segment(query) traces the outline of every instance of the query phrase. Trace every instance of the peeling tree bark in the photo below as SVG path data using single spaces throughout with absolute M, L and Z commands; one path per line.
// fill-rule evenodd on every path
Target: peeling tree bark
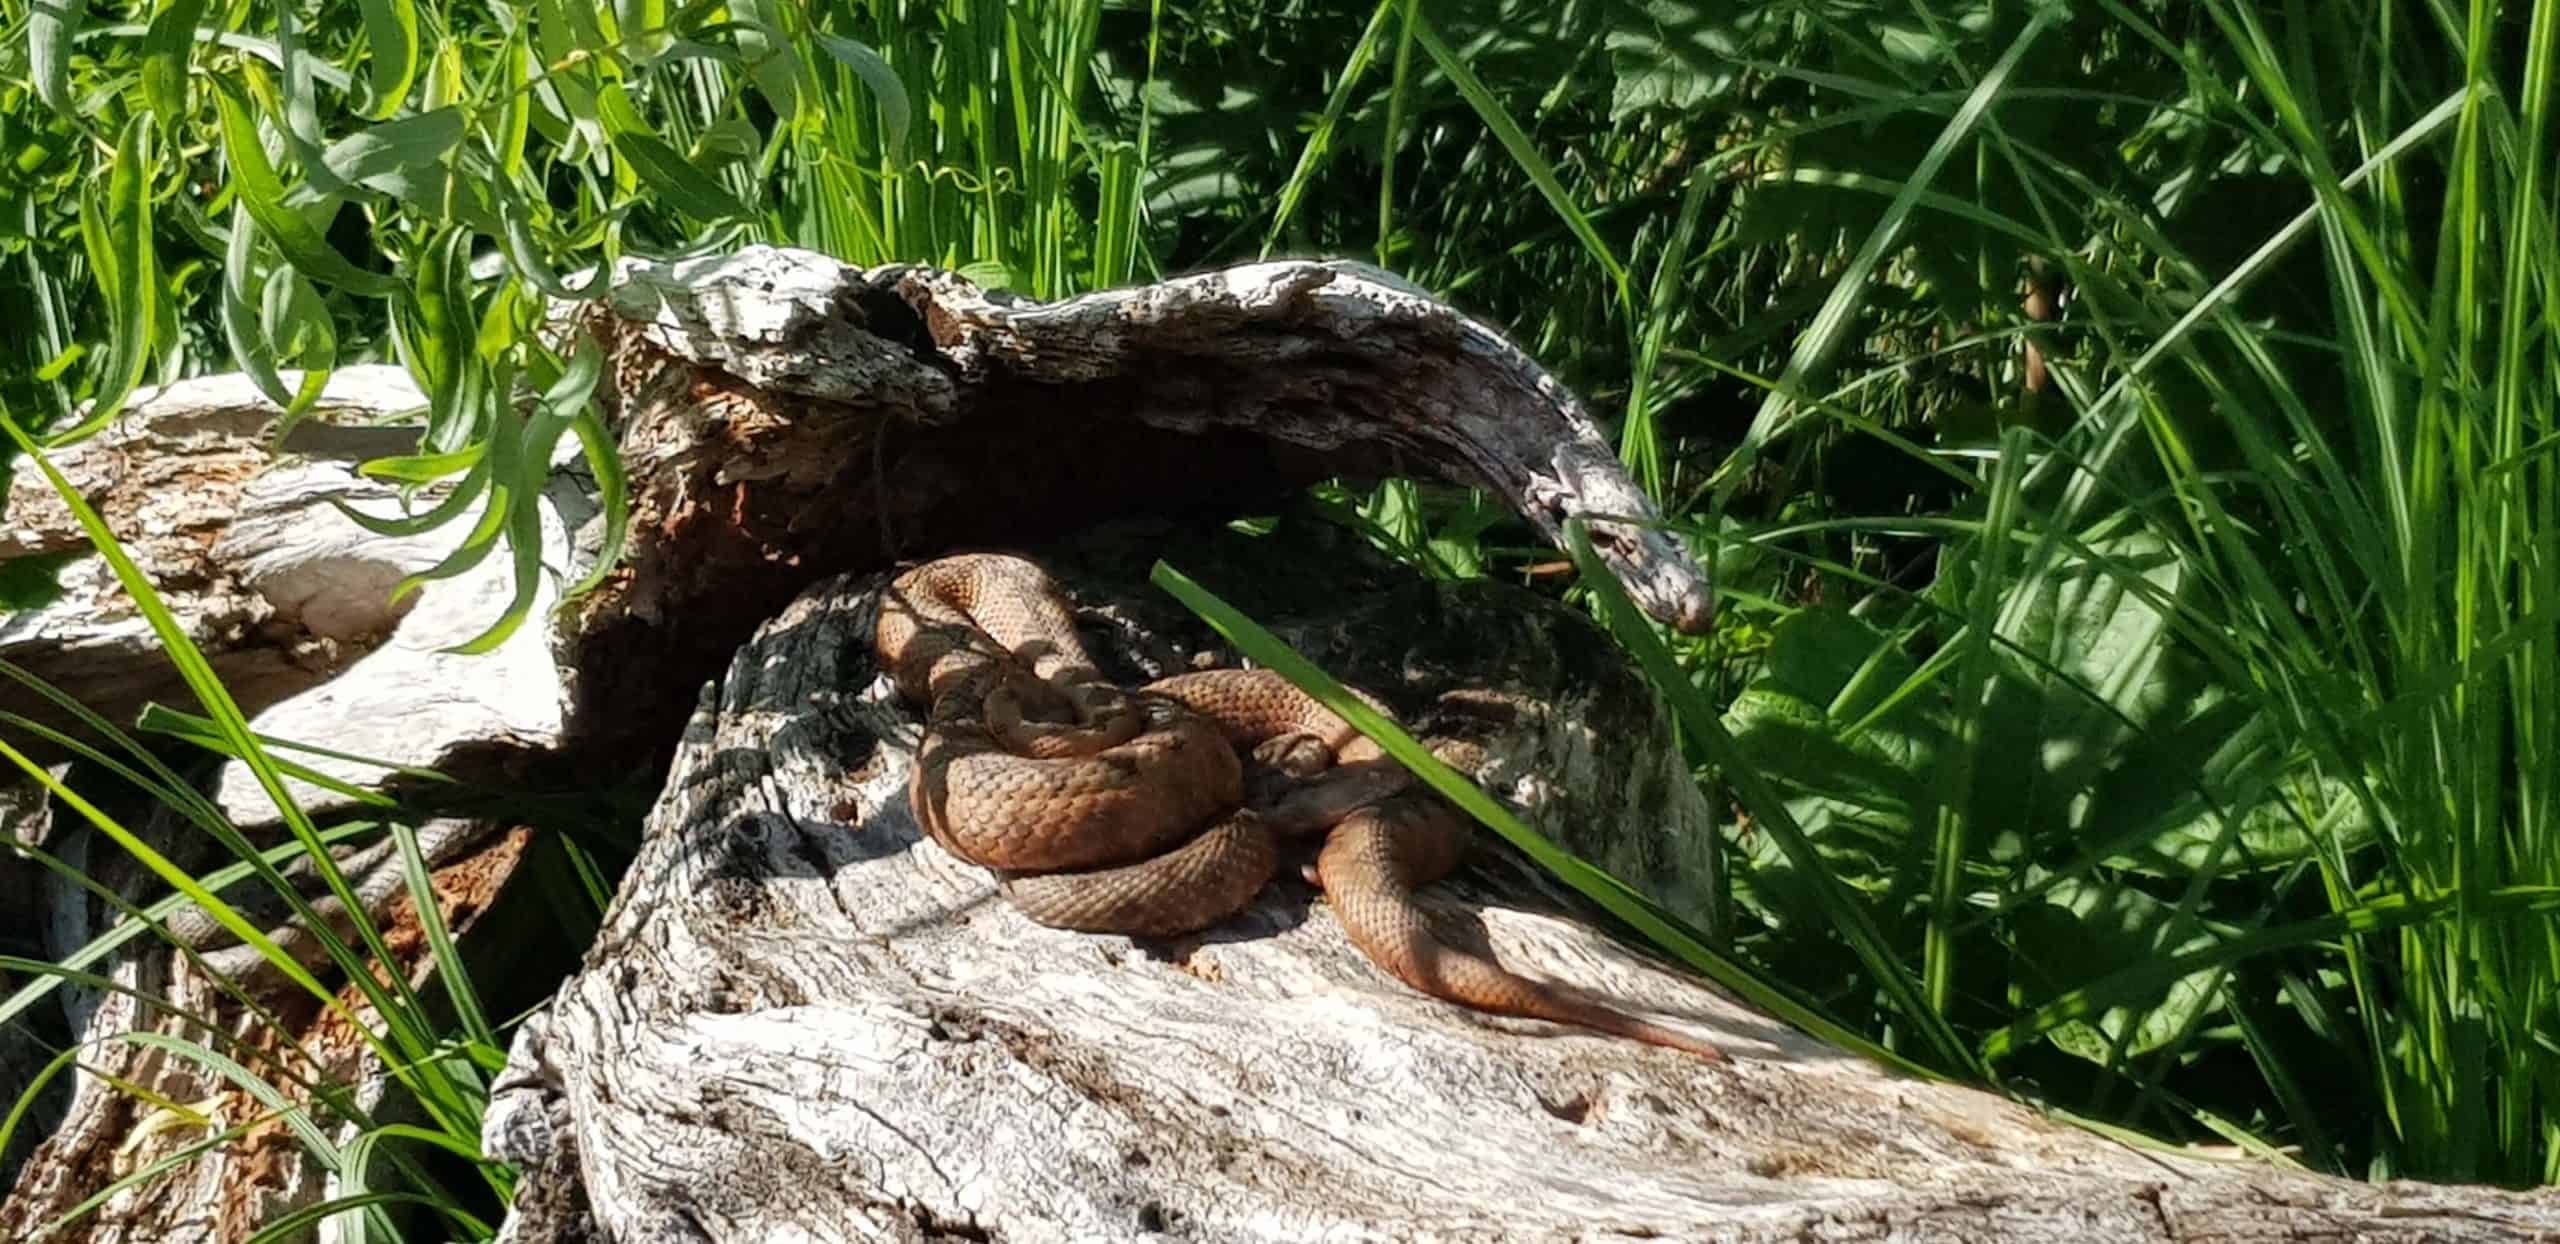
M 391 491 L 355 473 L 358 462 L 414 446 L 418 428 L 395 422 L 423 402 L 401 370 L 365 366 L 334 375 L 314 416 L 268 453 L 278 411 L 240 377 L 209 378 L 145 394 L 106 432 L 54 456 L 55 464 L 106 520 L 262 734 L 374 758 L 381 765 L 299 754 L 290 758 L 358 787 L 387 787 L 387 765 L 432 768 L 480 782 L 517 778 L 557 748 L 561 702 L 545 636 L 532 627 L 489 656 L 470 660 L 440 652 L 485 627 L 510 597 L 503 559 L 426 587 L 395 609 L 387 596 L 400 577 L 436 565 L 468 528 L 465 523 L 407 540 L 383 539 L 342 517 L 332 498 L 379 515 L 397 510 Z M 202 1067 L 123 1038 L 140 1032 L 201 1040 L 268 1076 L 309 1076 L 358 1086 L 322 1117 L 340 1141 L 352 1133 L 348 1115 L 381 1107 L 382 1066 L 349 1025 L 307 998 L 269 996 L 272 1018 L 219 991 L 209 974 L 72 880 L 85 873 L 137 904 L 161 897 L 166 888 L 28 781 L 17 784 L 0 829 L 0 893 L 27 899 L 0 905 L 0 943 L 42 960 L 71 961 L 102 937 L 127 939 L 91 965 L 115 990 L 62 986 L 0 1032 L 0 1085 L 10 1103 L 59 1048 L 81 1048 L 80 1074 L 58 1077 L 33 1114 L 39 1125 L 0 1159 L 0 1239 L 29 1239 L 114 1181 L 206 1139 L 118 1086 L 139 1085 L 173 1102 L 201 1103 L 221 1127 L 264 1112 L 252 1095 Z M 127 730 L 145 703 L 198 708 L 157 638 L 40 473 L 22 467 L 13 480 L 5 547 L 18 555 L 71 552 L 59 602 L 8 619 L 0 654 Z M 327 1175 L 272 1122 L 120 1194 L 55 1238 L 106 1240 L 237 1239 L 282 1211 L 323 1198 Z M 450 853 L 434 877 L 441 911 L 457 932 L 475 927 L 524 857 L 527 833 L 501 823 L 430 821 L 420 835 L 479 843 L 477 854 Z M 164 809 L 93 786 L 89 793 L 191 873 L 215 863 L 209 839 Z M 196 764 L 224 816 L 261 842 L 280 836 L 277 808 L 242 766 Z M 120 756 L 115 747 L 19 683 L 0 684 L 0 705 Z M 413 907 L 403 898 L 382 922 L 402 975 L 422 981 L 424 953 Z M 566 475 L 549 496 L 551 556 L 565 561 L 567 533 L 592 507 Z M 288 789 L 317 820 L 350 813 L 351 799 L 298 779 Z M 38 735 L 8 727 L 9 743 L 45 758 L 69 754 Z M 31 979 L 0 971 L 0 998 Z
M 354 476 L 352 464 L 414 444 L 415 428 L 360 426 L 356 420 L 393 415 L 422 401 L 401 370 L 362 366 L 336 374 L 313 413 L 277 447 L 288 459 L 269 461 L 275 410 L 244 376 L 209 379 L 138 395 L 134 411 L 89 440 L 53 455 L 54 464 L 105 521 L 245 708 L 254 711 L 324 682 L 394 629 L 402 611 L 388 603 L 390 585 L 442 555 L 431 543 L 382 541 L 338 516 L 319 499 L 332 492 L 379 511 L 392 499 L 390 489 Z M 44 475 L 23 466 L 9 478 L 6 529 L 0 531 L 0 561 L 63 557 L 63 595 L 47 607 L 0 615 L 0 655 L 115 722 L 128 722 L 143 701 L 168 699 L 179 683 L 154 634 Z M 4 703 L 56 726 L 70 718 L 12 686 Z M 39 756 L 59 754 L 38 740 Z
M 272 410 L 237 394 L 185 418 L 187 385 L 142 405 L 102 443 L 129 457 L 66 464 L 178 589 L 189 629 L 255 686 L 260 728 L 515 783 L 588 781 L 664 762 L 665 786 L 599 941 L 518 1039 L 486 1124 L 487 1147 L 523 1172 L 508 1239 L 1455 1239 L 1466 1238 L 2560 1239 L 2560 1198 L 2465 1188 L 2370 1187 L 2247 1163 L 2137 1152 L 1973 1091 L 1893 1077 L 1789 1030 L 1596 933 L 1591 913 L 1497 848 L 1430 897 L 1455 935 L 1715 1038 L 1740 1060 L 1727 1069 L 1609 1038 L 1473 1015 L 1405 992 L 1352 952 L 1306 886 L 1281 883 L 1231 925 L 1170 944 L 1040 930 L 995 901 L 989 879 L 917 839 L 902 793 L 914 722 L 882 697 L 868 653 L 870 595 L 894 563 L 968 545 L 1032 548 L 1062 574 L 1099 655 L 1130 681 L 1232 657 L 1144 578 L 1161 555 L 1242 605 L 1345 678 L 1383 694 L 1418 728 L 1483 744 L 1486 783 L 1547 833 L 1696 921 L 1713 923 L 1712 815 L 1642 685 L 1585 619 L 1514 588 L 1426 583 L 1308 522 L 1251 540 L 1220 524 L 1332 474 L 1415 473 L 1479 485 L 1554 536 L 1573 518 L 1650 517 L 1575 399 L 1494 332 L 1357 265 L 1261 264 L 1041 307 L 920 268 L 856 271 L 798 252 L 752 250 L 724 260 L 623 271 L 615 294 L 560 320 L 608 349 L 607 405 L 631 475 L 632 552 L 603 589 L 486 660 L 437 653 L 496 614 L 506 586 L 493 578 L 434 585 L 405 616 L 379 609 L 380 589 L 450 546 L 328 543 L 321 494 L 362 489 L 352 459 L 406 447 L 321 448 L 271 465 L 254 451 Z M 0 1206 L 0 1237 L 16 1238 L 195 1136 L 162 1127 L 106 1076 L 191 1102 L 217 1086 L 108 1037 L 181 1025 L 122 994 L 62 994 L 55 1039 L 97 1041 L 95 1059 Z M 325 1172 L 275 1135 L 240 1140 L 114 1198 L 59 1239 L 222 1239 L 326 1192 Z M 330 1074 L 362 1083 L 377 1070 L 360 1044 L 308 1002 L 266 1025 L 152 937 L 112 953 L 100 970 Z M 134 632 L 80 620 L 119 607 L 111 585 L 78 578 L 80 607 L 0 632 L 6 655 L 88 683 L 122 721 L 143 698 L 177 699 Z M 1664 621 L 1703 625 L 1706 587 L 1678 544 L 1641 527 L 1598 525 L 1613 571 Z M 115 920 L 29 862 L 0 855 L 0 892 L 41 895 L 35 918 L 0 911 L 0 942 L 67 954 Z M 462 924 L 494 902 L 528 843 L 521 829 L 468 823 L 435 897 Z M 575 575 L 597 545 L 589 481 L 564 469 L 547 499 L 547 562 Z M 8 824 L 31 848 L 77 858 L 86 835 L 39 801 L 20 800 Z M 73 547 L 38 499 L 18 498 L 3 556 Z M 275 816 L 235 770 L 212 777 L 226 811 L 252 829 Z M 84 864 L 141 900 L 155 891 L 91 848 Z M 28 1056 L 0 1043 L 0 1088 Z M 320 1115 L 343 1132 L 362 1097 Z

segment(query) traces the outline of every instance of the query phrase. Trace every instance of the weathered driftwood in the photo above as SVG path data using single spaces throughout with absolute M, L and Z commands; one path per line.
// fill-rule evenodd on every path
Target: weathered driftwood
M 520 1037 L 485 1137 L 529 1175 L 509 1239 L 637 1239 L 1368 1240 L 1937 1238 L 1970 1240 L 2505 1239 L 2526 1228 L 2560 1232 L 2560 1201 L 2413 1187 L 2375 1189 L 2243 1163 L 2143 1154 L 1978 1092 L 1898 1078 L 1785 1029 L 1603 939 L 1500 853 L 1430 901 L 1515 966 L 1584 983 L 1712 1037 L 1740 1060 L 1734 1068 L 1550 1025 L 1491 1019 L 1410 994 L 1359 958 L 1305 886 L 1277 886 L 1244 917 L 1206 936 L 1158 943 L 1048 931 L 1004 906 L 987 877 L 920 839 L 904 798 L 913 720 L 884 699 L 866 643 L 875 578 L 815 586 L 744 647 L 688 727 L 643 850 L 587 966 Z M 1158 550 L 1281 628 L 1304 652 L 1387 697 L 1422 733 L 1466 735 L 1494 753 L 1484 778 L 1548 833 L 1593 853 L 1633 841 L 1700 841 L 1713 823 L 1643 690 L 1584 619 L 1504 588 L 1387 582 L 1350 559 L 1151 531 L 1056 559 L 1085 606 L 1087 638 L 1123 678 L 1151 677 L 1224 656 L 1142 581 Z
M 98 435 L 52 455 L 52 461 L 105 520 L 245 706 L 265 705 L 324 679 L 396 620 L 386 590 L 402 571 L 350 555 L 301 586 L 287 586 L 307 571 L 287 546 L 267 550 L 271 568 L 255 568 L 222 538 L 252 510 L 246 487 L 266 466 L 275 410 L 244 377 L 223 377 L 138 395 L 134 408 Z M 74 559 L 60 575 L 67 592 L 49 607 L 12 613 L 0 621 L 0 658 L 12 661 L 116 721 L 147 699 L 167 699 L 178 683 L 154 635 L 45 477 L 35 469 L 19 469 L 9 479 L 7 528 L 0 532 L 0 561 L 56 555 Z M 385 416 L 417 402 L 415 389 L 397 368 L 354 368 L 335 377 L 314 417 L 293 435 L 289 449 L 333 448 L 366 457 L 398 451 L 399 431 L 340 425 L 335 418 L 350 409 Z M 14 686 L 7 691 L 13 709 L 31 702 Z M 301 621 L 305 600 L 317 606 Z
M 1481 484 L 1552 532 L 1573 516 L 1647 515 L 1573 398 L 1491 331 L 1356 265 L 1263 264 L 1042 308 L 921 268 L 857 271 L 797 252 L 756 250 L 723 261 L 627 271 L 614 298 L 563 318 L 608 346 L 607 400 L 632 475 L 633 553 L 614 579 L 506 661 L 426 663 L 459 633 L 418 604 L 332 655 L 335 681 L 277 679 L 260 726 L 324 742 L 391 720 L 386 759 L 612 776 L 676 753 L 637 862 L 586 965 L 521 1034 L 486 1128 L 490 1151 L 524 1166 L 510 1239 L 1069 1238 L 1660 1238 L 2507 1239 L 2560 1231 L 2560 1201 L 2469 1189 L 2378 1187 L 2126 1149 L 1977 1093 L 1892 1078 L 1786 1030 L 1606 940 L 1534 874 L 1495 850 L 1432 901 L 1512 964 L 1565 977 L 1718 1038 L 1742 1061 L 1726 1069 L 1624 1042 L 1473 1015 L 1406 993 L 1350 952 L 1305 886 L 1279 885 L 1243 921 L 1173 945 L 1041 931 L 994 902 L 985 876 L 916 841 L 898 793 L 910 720 L 870 689 L 863 598 L 892 562 L 971 545 L 1048 546 L 1124 676 L 1227 656 L 1142 578 L 1160 552 L 1404 710 L 1418 727 L 1487 743 L 1491 786 L 1562 841 L 1689 915 L 1708 916 L 1711 817 L 1642 690 L 1587 622 L 1508 588 L 1425 584 L 1287 523 L 1276 542 L 1222 535 L 1220 521 L 1324 476 L 1393 470 Z M 107 1086 L 111 1074 L 187 1102 L 214 1092 L 201 1073 L 108 1039 L 170 1022 L 122 995 L 67 999 L 63 1039 L 98 1043 L 61 1122 L 0 1204 L 0 1239 L 46 1224 L 90 1192 L 194 1139 Z M 121 1194 L 62 1239 L 214 1239 L 325 1193 L 326 1173 L 271 1134 Z M 368 1055 L 307 1002 L 263 1028 L 156 942 L 136 942 L 103 969 L 338 1077 L 368 1080 Z M 219 494 L 159 557 L 217 620 L 277 609 L 235 552 L 260 468 L 246 455 L 184 481 Z M 1673 541 L 1620 526 L 1599 541 L 1642 602 L 1669 622 L 1702 622 L 1705 586 Z M 457 916 L 484 907 L 526 846 L 519 830 L 438 872 L 438 902 Z M 549 563 L 574 574 L 595 533 L 575 476 L 561 476 Z M 94 935 L 113 915 L 48 889 L 49 954 Z M 216 650 L 290 644 L 304 629 L 201 623 Z M 19 660 L 74 646 L 68 616 L 15 634 Z M 434 558 L 433 547 L 377 556 L 381 584 Z M 1180 521 L 1060 541 L 1101 521 L 1143 513 Z M 272 817 L 230 774 L 219 780 L 238 817 Z M 455 716 L 422 707 L 418 683 L 479 707 Z M 102 687 L 122 708 L 173 690 Z
M 394 602 L 390 591 L 405 576 L 436 566 L 464 536 L 465 522 L 404 539 L 374 534 L 342 515 L 333 501 L 382 517 L 402 512 L 396 489 L 356 473 L 361 461 L 414 449 L 425 402 L 401 368 L 368 364 L 334 373 L 310 416 L 272 445 L 279 410 L 243 376 L 213 377 L 143 392 L 109 428 L 50 457 L 110 528 L 242 707 L 272 732 L 403 765 L 443 764 L 455 743 L 508 737 L 527 749 L 552 746 L 560 731 L 559 697 L 544 642 L 535 634 L 484 661 L 443 652 L 493 621 L 513 590 L 503 558 Z M 149 701 L 192 708 L 192 698 L 155 634 L 43 474 L 22 468 L 11 477 L 0 562 L 52 554 L 75 558 L 60 572 L 65 594 L 47 607 L 0 616 L 0 656 L 122 727 Z M 593 508 L 584 491 L 566 476 L 546 497 L 554 561 Z M 226 813 L 248 824 L 273 819 L 271 802 L 236 770 L 222 784 Z M 72 720 L 23 685 L 0 682 L 0 708 L 63 728 Z M 304 757 L 320 771 L 361 783 L 381 778 L 381 767 Z M 326 806 L 336 798 L 304 782 L 292 789 L 305 806 Z M 59 750 L 31 735 L 24 746 L 48 759 Z M 428 506 L 445 494 L 431 487 L 416 503 Z M 557 599 L 548 580 L 537 608 Z
M 395 607 L 388 594 L 400 577 L 436 565 L 463 534 L 460 525 L 401 540 L 375 535 L 342 516 L 332 497 L 374 514 L 397 513 L 396 496 L 355 472 L 360 461 L 414 446 L 418 427 L 397 422 L 424 403 L 400 369 L 362 366 L 334 375 L 314 416 L 268 452 L 278 410 L 241 377 L 207 378 L 144 394 L 102 435 L 56 454 L 53 461 L 105 518 L 264 736 L 321 745 L 382 763 L 289 753 L 289 758 L 359 786 L 382 786 L 388 765 L 434 768 L 468 779 L 499 781 L 558 743 L 561 697 L 542 627 L 528 627 L 485 658 L 443 652 L 489 625 L 513 591 L 505 558 L 427 586 Z M 28 1132 L 0 1160 L 2 1239 L 27 1238 L 123 1173 L 203 1139 L 117 1085 L 136 1084 L 177 1102 L 212 1101 L 214 1118 L 238 1120 L 260 1111 L 249 1095 L 195 1064 L 115 1038 L 135 1031 L 204 1036 L 243 1061 L 361 1085 L 348 1102 L 367 1111 L 380 1103 L 381 1066 L 350 1029 L 306 999 L 276 998 L 283 1023 L 270 1023 L 217 991 L 205 969 L 175 965 L 167 941 L 146 932 L 96 967 L 125 993 L 64 986 L 0 1036 L 0 1086 L 9 1100 L 59 1047 L 87 1041 L 82 1074 L 56 1079 Z M 7 620 L 0 653 L 126 729 L 146 702 L 197 708 L 148 625 L 94 552 L 66 567 L 62 600 Z M 320 1199 L 325 1173 L 267 1128 L 115 1198 L 66 1238 L 154 1240 L 237 1237 L 275 1212 Z M 122 914 L 57 871 L 0 847 L 0 906 L 0 945 L 59 962 L 122 924 Z M 523 855 L 526 837 L 489 822 L 442 818 L 420 826 L 448 923 L 467 930 L 496 898 Z M 13 785 L 5 833 L 142 903 L 166 889 L 29 783 Z M 22 468 L 12 481 L 7 557 L 86 549 L 72 516 L 39 472 Z M 206 836 L 160 810 L 94 787 L 89 792 L 191 871 L 215 862 Z M 275 805 L 241 765 L 200 765 L 224 814 L 252 838 L 271 842 L 280 830 Z M 567 535 L 593 507 L 566 475 L 546 498 L 550 560 L 566 561 Z M 424 949 L 405 899 L 383 923 L 404 975 L 423 980 Z M 63 728 L 73 721 L 19 683 L 0 683 L 0 707 Z M 347 797 L 296 779 L 288 791 L 322 823 L 349 808 Z M 268 985 L 254 952 L 212 948 L 211 967 Z M 276 914 L 254 881 L 232 891 L 253 913 Z M 289 948 L 316 961 L 316 944 L 300 929 L 278 929 Z M 49 758 L 61 749 L 13 729 L 10 744 Z M 0 972 L 0 997 L 27 978 Z M 46 1144 L 20 1171 L 28 1142 Z M 395 859 L 374 877 L 397 878 Z

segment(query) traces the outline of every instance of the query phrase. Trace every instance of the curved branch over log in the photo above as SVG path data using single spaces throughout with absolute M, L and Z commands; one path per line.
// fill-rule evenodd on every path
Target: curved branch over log
M 1637 601 L 1665 622 L 1701 630 L 1713 612 L 1708 584 L 1678 540 L 1651 525 L 1660 515 L 1625 475 L 1578 399 L 1497 332 L 1373 269 L 1335 262 L 1254 264 L 1041 306 L 980 289 L 949 273 L 914 267 L 856 270 L 804 252 L 751 248 L 734 256 L 653 269 L 630 265 L 614 294 L 578 321 L 609 342 L 636 503 L 632 571 L 586 606 L 568 664 L 582 673 L 572 714 L 576 735 L 669 734 L 689 704 L 686 693 L 816 573 L 871 570 L 956 547 L 1036 544 L 1115 516 L 1189 513 L 1228 516 L 1333 476 L 1425 475 L 1486 488 L 1557 540 L 1571 520 L 1590 520 L 1596 546 Z

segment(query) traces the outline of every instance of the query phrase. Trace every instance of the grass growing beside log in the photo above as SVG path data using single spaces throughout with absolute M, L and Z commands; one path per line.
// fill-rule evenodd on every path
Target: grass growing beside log
M 330 0 L 293 11 L 174 5 L 79 10 L 0 0 L 0 305 L 31 329 L 0 343 L 0 401 L 38 438 L 158 377 L 399 359 L 434 398 L 433 430 L 400 479 L 472 478 L 521 497 L 532 437 L 573 430 L 604 460 L 577 375 L 533 336 L 543 299 L 596 292 L 571 273 L 621 254 L 715 250 L 752 237 L 870 262 L 931 261 L 1044 298 L 1267 253 L 1357 254 L 1488 316 L 1612 415 L 1623 458 L 1719 575 L 1721 627 L 1704 640 L 1654 634 L 1580 579 L 1687 727 L 1701 779 L 1738 813 L 1725 841 L 1741 924 L 1724 954 L 1829 1023 L 1917 1064 L 2170 1140 L 2222 1140 L 2344 1174 L 2544 1183 L 2560 1180 L 2560 742 L 2560 132 L 2560 4 L 2356 1 L 2324 7 L 2106 0 L 2087 6 L 1538 4 L 982 5 L 473 6 Z M 1463 491 L 1398 483 L 1324 493 L 1337 514 L 1425 573 L 1575 584 L 1568 561 Z M 469 1092 L 420 1083 L 447 1138 L 476 1134 Z M 179 784 L 106 752 L 67 781 L 74 791 L 123 765 L 179 806 Z M 400 1067 L 432 1067 L 455 1034 L 395 1030 Z M 521 378 L 566 397 L 526 419 L 506 400 Z

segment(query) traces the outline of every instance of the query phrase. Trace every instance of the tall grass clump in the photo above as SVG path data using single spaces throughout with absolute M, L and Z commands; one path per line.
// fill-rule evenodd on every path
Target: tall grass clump
M 2262 742 L 2285 777 L 2269 792 L 2307 848 L 2276 870 L 2269 902 L 2334 926 L 2315 953 L 2282 955 L 2244 977 L 2336 1060 L 2314 1084 L 2351 1069 L 2367 1109 L 2328 1128 L 2376 1174 L 2544 1183 L 2560 1177 L 2560 922 L 2552 915 L 2560 880 L 2560 517 L 2560 215 L 2554 208 L 2560 149 L 2551 89 L 2560 54 L 2560 7 L 2336 5 L 2302 28 L 2277 25 L 2255 5 L 2209 3 L 2215 63 L 2179 48 L 2202 104 L 2244 126 L 2248 145 L 2282 169 L 2297 215 L 2168 324 L 2141 333 L 2142 353 L 2088 382 L 2089 461 L 2064 483 L 2054 518 L 2066 524 L 2124 506 L 2201 580 L 2190 619 L 2197 649 L 2268 726 Z M 2147 447 L 2160 492 L 2105 488 L 2118 445 Z M 2303 298 L 2264 320 L 2221 291 L 2254 287 Z M 2128 33 L 2157 40 L 2161 32 L 2126 14 Z
M 1999 623 L 2086 564 L 2151 601 L 2170 658 L 2227 708 L 2197 786 L 2217 808 L 2174 882 L 2142 890 L 2176 904 L 2158 952 L 2191 969 L 2164 996 L 2211 1000 L 2137 1061 L 2139 1024 L 2118 1024 L 2106 1047 L 2133 1091 L 2207 1093 L 2218 1047 L 2245 1052 L 2275 1102 L 2252 1121 L 2327 1164 L 2379 1175 L 2546 1183 L 2560 1171 L 2560 1083 L 2547 1070 L 2560 1025 L 2560 845 L 2552 821 L 2555 625 L 2560 377 L 2551 313 L 2560 281 L 2553 208 L 2555 11 L 2499 6 L 2349 5 L 2284 21 L 2256 6 L 2215 2 L 2182 40 L 2123 7 L 2110 17 L 2178 63 L 2189 85 L 2182 104 L 2220 131 L 2213 140 L 2263 170 L 2263 231 L 2221 241 L 2237 262 L 2214 262 L 2165 229 L 2133 240 L 2156 257 L 2150 273 L 2107 269 L 2108 246 L 2070 256 L 2095 364 L 2059 371 L 2079 422 L 2022 482 L 2039 506 L 2021 532 L 1986 532 L 2027 550 L 2013 561 L 1978 538 L 1970 569 L 1993 578 L 2015 565 Z M 2156 964 L 2140 964 L 2046 1000 L 2002 1036 L 2052 1031 L 2065 1014 L 2158 995 Z M 2090 215 L 2129 232 L 2162 212 L 2109 196 Z
M 1741 193 L 1820 191 L 1847 230 L 1820 308 L 1799 327 L 1717 484 L 1745 521 L 1720 532 L 1740 623 L 1765 628 L 1766 648 L 1720 667 L 1740 684 L 1725 715 L 1745 762 L 1781 780 L 1785 807 L 1754 807 L 1736 869 L 1760 962 L 1916 1057 L 1956 1069 L 1932 1033 L 1966 1031 L 1992 1076 L 2092 1116 L 2235 1142 L 2355 1174 L 2537 1183 L 2560 1174 L 2560 1081 L 2548 1072 L 2560 1027 L 2560 848 L 2551 826 L 2556 465 L 2555 256 L 2552 6 L 2357 4 L 2311 12 L 2218 2 L 2199 6 L 2107 5 L 2066 26 L 2037 17 L 1931 29 L 1933 54 L 1914 58 L 1906 31 L 1863 48 L 1870 65 L 1911 67 L 1905 84 L 1843 79 L 1828 107 L 1769 134 L 1779 159 Z M 1893 449 L 1907 481 L 1957 480 L 1943 509 L 1913 486 L 1885 514 L 1795 501 L 1788 490 L 1862 442 Z M 1835 116 L 1882 110 L 1928 121 L 1931 141 L 1846 157 L 1823 137 Z M 1996 277 L 1946 289 L 1940 275 L 1987 258 L 2064 298 L 2058 317 L 1978 296 Z M 1843 879 L 1902 956 L 1889 964 L 1843 933 L 1838 885 Z M 1932 375 L 1960 397 L 1914 419 L 1908 391 Z M 2065 85 L 2094 63 L 2116 79 Z
M 2020 1088 L 2067 1111 L 2364 1175 L 2544 1182 L 2557 1176 L 2560 880 L 2550 818 L 2554 400 L 2553 5 L 2366 3 L 2312 10 L 2226 3 L 1958 10 L 1917 3 L 1690 8 L 1388 3 L 1327 11 L 1353 44 L 1295 94 L 1305 136 L 1239 183 L 1281 187 L 1262 245 L 1370 253 L 1510 325 L 1616 418 L 1624 456 L 1719 566 L 1724 629 L 1658 682 L 1675 704 L 1726 704 L 1718 721 L 1687 714 L 1705 778 L 1729 777 L 1748 821 L 1732 843 L 1740 948 L 1767 975 L 1913 1059 Z M 1367 507 L 1405 552 L 1441 570 L 1501 570 L 1521 555 L 1462 498 L 1389 492 Z M 1162 141 L 1179 151 L 1209 128 L 1201 112 L 1165 111 Z M 1276 20 L 1230 37 L 1288 48 L 1301 32 Z M 1278 115 L 1269 81 L 1226 124 Z M 1162 39 L 1179 89 L 1186 28 Z

